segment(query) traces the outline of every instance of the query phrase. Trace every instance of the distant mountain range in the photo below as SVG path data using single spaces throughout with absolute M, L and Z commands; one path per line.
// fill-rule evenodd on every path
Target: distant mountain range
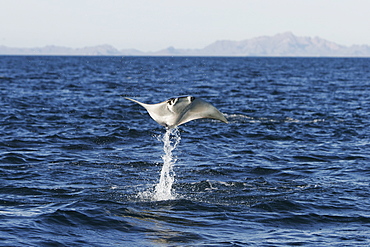
M 370 57 L 370 45 L 358 45 L 346 46 L 337 44 L 333 42 L 322 39 L 318 37 L 299 37 L 290 32 L 286 32 L 272 36 L 263 36 L 240 41 L 231 41 L 227 40 L 217 41 L 201 49 L 178 49 L 171 47 L 154 52 L 144 52 L 134 49 L 119 50 L 109 45 L 102 45 L 90 47 L 76 48 L 78 49 L 59 46 L 47 46 L 39 48 L 16 48 L 0 46 L 0 55 L 45 55 L 86 56 L 273 56 L 304 57 Z

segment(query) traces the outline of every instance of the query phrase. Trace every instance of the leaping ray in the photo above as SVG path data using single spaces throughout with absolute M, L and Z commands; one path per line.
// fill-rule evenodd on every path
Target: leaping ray
M 163 102 L 155 104 L 146 104 L 130 98 L 125 98 L 137 103 L 145 108 L 148 112 L 151 117 L 159 124 L 168 128 L 174 128 L 180 125 L 195 119 L 207 118 L 216 119 L 228 124 L 227 120 L 222 113 L 209 103 L 208 103 L 201 99 L 190 96 L 182 96 L 184 97 L 172 98 Z

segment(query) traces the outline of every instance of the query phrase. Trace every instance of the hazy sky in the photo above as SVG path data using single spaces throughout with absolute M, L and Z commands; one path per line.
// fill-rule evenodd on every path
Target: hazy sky
M 264 35 L 269 35 L 290 31 L 299 36 L 317 36 L 343 45 L 362 44 L 370 44 L 370 0 L 6 0 L 0 0 L 0 45 L 15 47 L 32 47 L 50 45 L 68 46 L 73 48 L 105 44 L 109 44 L 119 49 L 134 48 L 145 51 L 154 51 L 173 46 L 177 48 L 201 48 L 217 40 L 242 40 Z

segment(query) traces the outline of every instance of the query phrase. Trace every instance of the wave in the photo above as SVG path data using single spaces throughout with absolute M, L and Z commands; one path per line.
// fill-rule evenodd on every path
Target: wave
M 326 119 L 321 118 L 309 120 L 303 120 L 295 119 L 290 117 L 286 117 L 279 119 L 275 118 L 257 117 L 253 117 L 243 114 L 224 114 L 230 123 L 242 123 L 246 122 L 249 123 L 313 123 L 324 122 L 327 120 Z

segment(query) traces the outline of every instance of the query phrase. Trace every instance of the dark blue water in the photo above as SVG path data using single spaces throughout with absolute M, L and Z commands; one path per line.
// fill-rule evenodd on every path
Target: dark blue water
M 370 59 L 348 58 L 165 58 L 101 57 L 0 57 L 0 246 L 288 246 L 370 246 Z M 175 180 L 173 187 L 174 200 L 155 201 L 140 196 L 156 187 L 162 166 L 163 144 L 160 139 L 166 130 L 151 119 L 143 108 L 123 98 L 127 96 L 149 103 L 157 103 L 177 95 L 193 95 L 212 103 L 226 115 L 230 124 L 205 119 L 193 121 L 179 127 L 181 140 L 173 152 L 177 160 L 174 166 Z

